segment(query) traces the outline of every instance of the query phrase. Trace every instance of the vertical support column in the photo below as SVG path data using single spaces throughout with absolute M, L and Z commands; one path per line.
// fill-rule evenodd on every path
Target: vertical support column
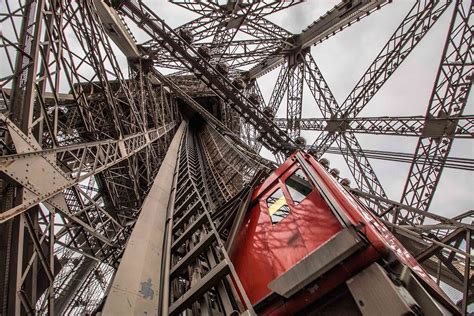
M 304 65 L 302 61 L 305 57 L 299 52 L 288 57 L 289 71 L 289 79 L 287 97 L 287 117 L 288 123 L 287 128 L 287 132 L 290 137 L 294 139 L 300 136 L 300 123 L 302 112 L 303 91 L 304 71 Z
M 34 258 L 28 271 L 24 272 L 28 264 L 27 260 L 33 255 L 34 249 L 31 239 L 25 240 L 25 213 L 0 226 L 0 258 L 8 269 L 8 273 L 4 274 L 4 279 L 1 283 L 3 287 L 0 292 L 3 296 L 0 301 L 1 305 L 0 314 L 13 315 L 34 314 L 37 296 L 38 260 Z M 11 118 L 19 128 L 27 135 L 32 135 L 33 110 L 36 96 L 36 83 L 38 68 L 40 61 L 40 50 L 45 0 L 25 1 L 23 11 L 18 11 L 23 13 L 21 29 L 15 65 L 15 77 L 12 83 L 12 93 L 9 104 L 9 110 L 12 114 Z M 6 197 L 7 203 L 11 207 L 23 203 L 23 188 L 14 186 L 17 184 L 9 183 L 13 188 L 13 196 Z M 37 224 L 37 209 L 33 208 L 29 212 L 36 226 Z M 38 129 L 36 136 L 41 135 L 42 131 Z M 6 205 L 0 205 L 0 211 Z
M 54 258 L 55 260 L 54 254 L 55 232 L 54 230 L 55 228 L 54 224 L 55 220 L 55 213 L 51 212 L 49 215 L 49 265 L 52 272 L 54 273 L 55 270 L 54 265 Z M 48 314 L 51 315 L 55 315 L 54 310 L 54 277 L 53 279 L 50 283 L 48 291 Z
M 103 309 L 103 315 L 134 314 L 147 315 L 155 315 L 159 313 L 159 294 L 162 290 L 161 286 L 162 282 L 160 272 L 163 253 L 163 249 L 168 203 L 172 192 L 173 182 L 173 176 L 178 158 L 179 149 L 183 133 L 186 129 L 186 124 L 182 122 L 172 141 L 148 195 L 144 202 L 142 209 L 129 241 Z
M 471 276 L 472 268 L 471 269 L 472 263 L 471 258 L 467 255 L 465 256 L 464 269 L 463 292 L 462 308 L 461 312 L 463 316 L 468 314 L 468 307 L 474 300 L 473 298 L 474 294 L 474 290 L 472 285 L 473 281 L 473 276 Z M 472 233 L 470 230 L 466 230 L 465 235 L 466 233 L 466 254 L 470 254 L 471 254 L 473 249 L 472 238 Z
M 22 131 L 28 136 L 31 132 L 31 124 L 33 116 L 33 108 L 35 96 L 35 87 L 36 77 L 39 61 L 40 40 L 42 27 L 44 0 L 41 0 L 36 3 L 36 1 L 30 1 L 25 10 L 25 15 L 23 19 L 22 30 L 21 46 L 28 54 L 19 51 L 17 56 L 16 67 L 18 75 L 13 84 L 12 91 L 13 93 L 10 106 L 13 114 L 13 120 Z M 24 69 L 25 65 L 29 65 Z
M 23 254 L 25 229 L 24 220 L 24 214 L 21 214 L 19 218 L 15 222 L 13 225 L 13 232 L 14 236 L 11 240 L 11 249 L 17 250 L 10 253 L 11 259 L 10 263 L 14 266 L 14 273 L 9 274 L 15 278 L 11 281 L 9 286 L 11 290 L 9 292 L 8 314 L 13 315 L 21 315 L 21 302 L 20 297 L 21 285 L 21 281 L 23 266 Z
M 474 13 L 472 1 L 466 0 L 457 0 L 451 18 L 450 25 L 436 79 L 425 116 L 426 121 L 433 117 L 444 118 L 455 118 L 461 115 L 466 107 L 469 94 L 472 89 L 474 65 L 474 58 L 472 52 L 473 35 L 472 26 L 474 22 Z M 427 211 L 432 201 L 454 139 L 448 135 L 439 138 L 427 137 L 422 134 L 418 141 L 414 157 L 402 195 L 401 202 L 421 210 Z M 425 217 L 408 212 L 396 220 L 401 222 L 405 221 L 411 223 L 422 224 Z M 440 164 L 434 165 L 431 161 L 440 160 Z
M 0 266 L 4 272 L 1 276 L 2 280 L 0 294 L 0 314 L 11 315 L 22 315 L 26 313 L 35 313 L 34 309 L 37 297 L 38 261 L 38 256 L 34 257 L 36 251 L 32 240 L 27 233 L 25 217 L 27 215 L 31 217 L 33 225 L 31 229 L 35 230 L 37 226 L 37 208 L 35 207 L 29 211 L 18 216 L 0 226 Z M 22 195 L 17 193 L 16 197 L 7 197 L 5 204 L 0 205 L 1 208 L 10 205 L 18 204 L 21 199 Z M 21 192 L 17 187 L 12 191 Z

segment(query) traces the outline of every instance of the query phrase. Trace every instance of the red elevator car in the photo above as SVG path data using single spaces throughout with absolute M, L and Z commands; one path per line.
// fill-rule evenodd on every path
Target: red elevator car
M 395 262 L 404 269 L 405 283 L 419 284 L 425 294 L 441 314 L 456 314 L 458 310 L 417 262 L 372 212 L 355 199 L 335 178 L 327 169 L 310 155 L 297 151 L 292 155 L 264 181 L 257 186 L 251 198 L 250 206 L 240 227 L 231 255 L 233 263 L 245 290 L 257 313 L 264 315 L 286 315 L 300 312 L 324 299 L 334 296 L 333 292 L 343 287 L 349 289 L 361 312 L 370 304 L 357 296 L 357 284 L 363 282 L 364 275 L 359 273 L 371 267 L 371 273 L 381 274 L 381 283 L 385 282 L 386 269 Z M 434 307 L 418 302 L 427 300 L 414 293 L 413 304 L 426 311 Z

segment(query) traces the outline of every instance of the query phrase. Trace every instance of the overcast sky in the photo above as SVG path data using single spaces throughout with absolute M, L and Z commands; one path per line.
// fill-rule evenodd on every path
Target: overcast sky
M 415 1 L 401 0 L 388 5 L 356 24 L 319 45 L 312 48 L 313 55 L 338 102 L 342 103 L 410 9 Z M 358 116 L 391 116 L 424 115 L 428 104 L 440 60 L 452 10 L 451 6 L 389 80 Z M 473 208 L 474 177 L 472 172 L 445 169 L 431 206 L 430 210 L 450 217 Z M 336 1 L 308 1 L 277 16 L 275 20 L 292 32 L 298 32 L 338 2 Z M 374 169 L 389 197 L 395 200 L 400 199 L 409 169 L 409 164 L 375 160 L 370 160 Z M 418 138 L 359 134 L 357 137 L 363 148 L 414 153 Z M 472 140 L 462 140 L 456 139 L 451 150 L 451 156 L 473 158 L 474 149 Z M 303 117 L 320 116 L 307 89 L 304 94 Z M 340 168 L 342 176 L 350 175 L 342 156 L 329 155 L 333 166 Z M 474 98 L 472 92 L 464 114 L 473 114 Z M 315 133 L 307 136 L 310 142 L 317 137 Z M 279 114 L 284 115 L 284 110 Z
M 354 86 L 412 6 L 415 1 L 407 0 L 399 0 L 385 7 L 328 40 L 312 48 L 312 54 L 315 59 L 338 102 L 342 103 Z M 361 113 L 360 116 L 391 116 L 424 115 L 426 110 L 438 67 L 452 10 L 451 6 L 399 68 Z M 432 204 L 430 210 L 449 217 L 472 209 L 474 181 L 472 172 L 445 169 Z M 316 1 L 311 0 L 273 15 L 268 19 L 297 34 L 340 1 L 331 0 Z M 370 161 L 389 197 L 399 201 L 409 169 L 409 164 L 375 160 Z M 358 139 L 363 148 L 414 153 L 418 138 L 414 137 L 367 135 L 358 134 Z M 150 5 L 156 8 L 156 13 L 172 26 L 176 27 L 198 16 L 186 10 L 164 1 L 153 1 Z M 456 139 L 452 148 L 450 156 L 474 158 L 473 141 Z M 304 85 L 303 117 L 321 117 L 310 92 Z M 266 101 L 270 97 L 279 69 L 276 69 L 258 80 Z M 331 161 L 331 166 L 340 169 L 342 176 L 352 178 L 342 156 L 328 155 Z M 471 93 L 465 114 L 473 114 L 473 97 Z M 303 134 L 311 144 L 317 133 L 308 132 Z M 286 111 L 286 97 L 277 115 L 283 117 Z
M 412 6 L 414 0 L 399 0 L 386 6 L 322 43 L 312 48 L 311 52 L 338 102 L 342 103 L 354 86 Z M 361 113 L 360 116 L 391 116 L 424 115 L 426 110 L 438 67 L 452 9 L 452 5 L 399 68 Z M 445 169 L 432 204 L 430 210 L 446 216 L 451 216 L 473 209 L 473 198 L 474 180 L 472 172 Z M 308 0 L 306 2 L 270 16 L 270 20 L 295 33 L 299 32 L 337 4 L 337 0 Z M 409 164 L 375 160 L 370 161 L 389 197 L 399 201 L 408 172 Z M 358 134 L 358 139 L 363 148 L 414 153 L 418 138 L 413 137 L 381 136 Z M 194 13 L 163 0 L 147 0 L 147 4 L 172 27 L 176 27 L 197 17 Z M 455 139 L 450 156 L 474 158 L 473 141 Z M 322 117 L 305 83 L 303 106 L 303 117 Z M 279 69 L 276 69 L 258 80 L 267 103 L 271 94 Z M 328 155 L 331 161 L 331 166 L 341 170 L 341 176 L 352 178 L 342 156 Z M 139 43 L 148 39 L 138 27 L 129 24 Z M 127 75 L 127 61 L 116 48 L 119 64 L 123 65 L 123 73 Z M 464 114 L 473 114 L 474 98 L 472 92 Z M 317 136 L 317 132 L 304 132 L 308 143 L 312 143 Z M 93 75 L 93 70 L 84 65 L 80 72 L 87 77 Z M 276 116 L 284 117 L 286 110 L 286 97 Z M 69 31 L 67 35 L 71 48 L 78 45 L 74 43 L 73 33 Z M 5 63 L 0 63 L 0 73 L 4 74 L 9 72 Z M 7 25 L 2 25 L 4 34 L 10 33 Z M 70 86 L 64 85 L 64 92 L 68 92 Z M 0 57 L 6 59 L 2 51 Z

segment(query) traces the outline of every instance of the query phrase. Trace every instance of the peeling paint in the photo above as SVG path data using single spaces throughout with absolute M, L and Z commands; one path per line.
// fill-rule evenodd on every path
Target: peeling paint
M 154 290 L 153 292 L 151 278 L 147 278 L 149 279 L 145 282 L 141 282 L 141 288 L 139 292 L 140 293 L 142 294 L 144 299 L 148 299 L 152 300 L 154 295 Z

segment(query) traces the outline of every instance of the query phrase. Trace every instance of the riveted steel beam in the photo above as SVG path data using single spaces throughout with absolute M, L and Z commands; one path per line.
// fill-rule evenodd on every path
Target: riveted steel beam
M 426 118 L 422 116 L 380 117 L 331 118 L 307 118 L 299 119 L 298 122 L 301 130 L 325 131 L 334 133 L 337 132 L 347 132 L 368 134 L 381 135 L 408 136 L 438 138 L 444 137 L 451 138 L 474 138 L 474 115 L 461 115 L 456 117 L 436 118 Z M 287 127 L 288 121 L 284 118 L 276 118 L 275 120 L 278 126 L 283 129 Z
M 16 182 L 25 187 L 29 192 L 22 203 L 0 214 L 0 222 L 4 222 L 21 213 L 33 206 L 45 201 L 64 212 L 69 213 L 63 196 L 62 191 L 130 157 L 148 146 L 174 128 L 174 124 L 170 124 L 164 127 L 135 135 L 128 136 L 123 139 L 112 141 L 108 140 L 62 147 L 48 150 L 41 150 L 35 141 L 25 135 L 9 120 L 2 114 L 1 119 L 6 122 L 17 149 L 17 154 L 0 157 L 0 171 Z M 51 186 L 40 185 L 47 180 Z M 57 158 L 61 164 L 57 163 Z

